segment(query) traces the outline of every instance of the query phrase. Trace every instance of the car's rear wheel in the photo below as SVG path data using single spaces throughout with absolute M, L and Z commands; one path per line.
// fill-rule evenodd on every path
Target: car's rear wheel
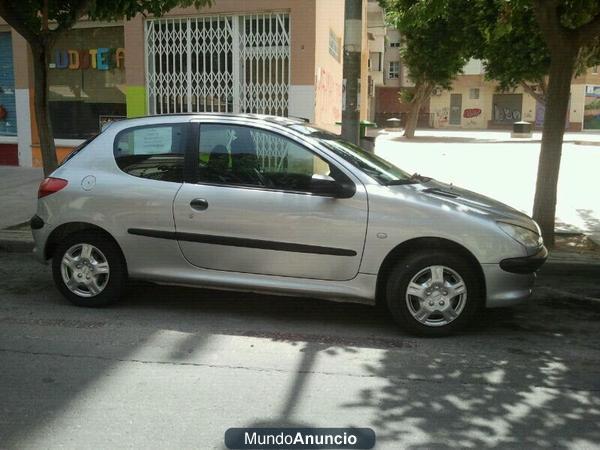
M 482 303 L 482 286 L 477 273 L 470 262 L 463 257 L 444 251 L 427 250 L 407 256 L 395 265 L 388 278 L 386 293 L 387 305 L 394 318 L 402 327 L 415 334 L 427 336 L 441 336 L 450 334 L 463 328 L 470 322 Z
M 99 307 L 110 304 L 118 300 L 122 293 L 126 278 L 125 266 L 119 248 L 112 240 L 93 232 L 84 232 L 69 236 L 60 243 L 55 250 L 52 262 L 53 276 L 56 286 L 69 301 L 79 306 Z

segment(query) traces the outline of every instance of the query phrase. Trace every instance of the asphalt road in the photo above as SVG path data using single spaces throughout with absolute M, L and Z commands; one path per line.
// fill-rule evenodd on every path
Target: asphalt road
M 529 303 L 512 309 L 490 311 L 482 315 L 472 329 L 459 336 L 441 339 L 418 339 L 402 333 L 383 313 L 368 307 L 311 300 L 137 285 L 119 306 L 97 310 L 77 308 L 67 304 L 53 288 L 48 268 L 38 265 L 29 255 L 0 253 L 0 448 L 159 448 L 222 449 L 224 432 L 228 427 L 267 426 L 373 427 L 377 434 L 377 449 L 431 448 L 547 448 L 600 449 L 600 303 L 578 300 L 578 296 L 600 297 L 600 267 L 587 266 L 546 266 L 540 278 L 540 288 Z

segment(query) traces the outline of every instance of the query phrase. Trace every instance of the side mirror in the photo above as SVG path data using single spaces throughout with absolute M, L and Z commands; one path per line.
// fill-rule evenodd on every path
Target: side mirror
M 341 183 L 329 176 L 325 175 L 313 175 L 311 179 L 310 189 L 313 194 L 327 197 L 340 198 L 349 198 L 353 196 L 356 190 L 355 186 L 350 182 Z

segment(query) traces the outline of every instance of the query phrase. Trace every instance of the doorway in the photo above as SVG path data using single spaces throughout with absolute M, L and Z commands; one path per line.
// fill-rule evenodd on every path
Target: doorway
M 450 104 L 449 125 L 461 125 L 462 100 L 462 94 L 450 94 Z

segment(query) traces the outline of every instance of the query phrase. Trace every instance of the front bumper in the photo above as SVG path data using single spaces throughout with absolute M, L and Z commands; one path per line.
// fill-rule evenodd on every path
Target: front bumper
M 528 256 L 504 259 L 498 264 L 482 264 L 486 285 L 486 307 L 491 308 L 509 306 L 520 303 L 530 297 L 533 292 L 533 288 L 536 276 L 535 272 L 543 265 L 547 258 L 549 251 L 543 246 L 535 254 Z
M 500 268 L 508 272 L 518 274 L 531 274 L 538 270 L 545 262 L 548 256 L 548 252 L 544 245 L 538 252 L 529 256 L 504 259 L 500 263 Z
M 536 276 L 535 273 L 520 274 L 507 272 L 501 268 L 499 264 L 482 264 L 482 269 L 484 274 L 486 286 L 486 307 L 490 308 L 512 306 L 520 303 L 529 298 L 533 292 L 533 288 Z

